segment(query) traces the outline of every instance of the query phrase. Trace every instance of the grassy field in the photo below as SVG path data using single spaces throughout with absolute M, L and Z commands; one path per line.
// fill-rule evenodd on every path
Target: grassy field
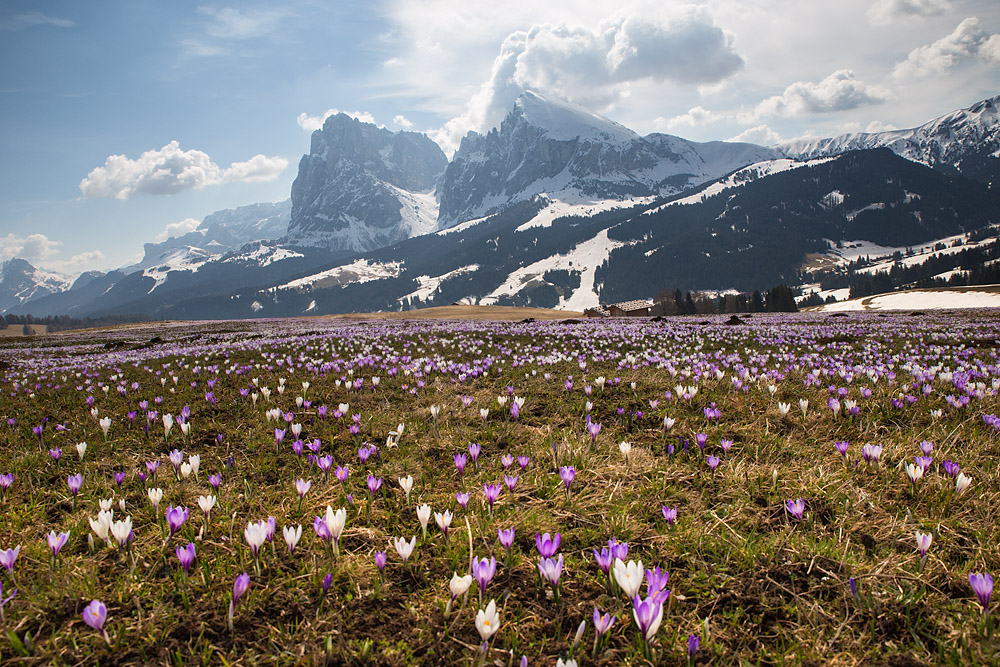
M 0 483 L 0 577 L 3 620 L 0 659 L 31 664 L 520 664 L 647 664 L 960 665 L 997 663 L 1000 643 L 970 584 L 970 574 L 1000 572 L 998 407 L 997 312 L 963 314 L 754 316 L 734 327 L 719 318 L 535 321 L 309 319 L 146 326 L 0 342 L 0 429 Z M 494 575 L 453 600 L 448 582 L 473 572 L 487 579 L 481 559 L 496 559 Z M 600 637 L 594 629 L 595 608 L 616 620 Z M 598 562 L 611 539 L 615 560 L 607 576 Z M 245 572 L 250 585 L 233 605 L 234 585 Z M 299 526 L 303 532 L 292 553 L 283 534 Z M 177 551 L 186 547 L 196 554 L 186 573 Z M 433 515 L 453 513 L 446 538 Z M 404 564 L 396 539 L 416 544 Z M 48 535 L 69 534 L 54 556 Z M 560 535 L 555 551 L 536 538 Z M 932 536 L 922 557 L 917 532 Z M 210 495 L 217 499 L 207 517 L 200 506 Z M 513 528 L 509 551 L 497 535 Z

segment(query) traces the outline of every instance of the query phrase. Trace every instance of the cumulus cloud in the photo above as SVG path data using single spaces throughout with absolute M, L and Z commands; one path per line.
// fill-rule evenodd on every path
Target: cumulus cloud
M 49 259 L 57 253 L 61 242 L 51 240 L 43 234 L 38 233 L 29 235 L 25 237 L 18 236 L 9 232 L 5 237 L 0 237 L 0 260 L 6 260 L 17 257 L 25 260 L 34 265 Z
M 404 116 L 402 115 L 396 115 L 393 119 L 393 124 L 404 129 L 409 129 L 413 127 L 413 123 Z
M 775 131 L 765 124 L 761 124 L 743 131 L 743 132 L 727 140 L 731 142 L 746 142 L 766 146 L 770 146 L 780 143 L 785 140 Z
M 15 31 L 19 31 L 39 26 L 50 26 L 66 28 L 74 27 L 77 24 L 72 20 L 53 17 L 40 12 L 24 12 L 21 13 L 0 17 L 0 30 Z
M 617 101 L 628 97 L 630 84 L 644 82 L 668 82 L 680 85 L 698 85 L 721 81 L 743 68 L 744 60 L 735 50 L 732 37 L 716 25 L 706 10 L 694 8 L 681 11 L 669 19 L 644 16 L 609 18 L 594 28 L 556 24 L 536 24 L 526 31 L 516 31 L 508 35 L 494 61 L 490 77 L 471 98 L 464 112 L 432 135 L 447 151 L 455 148 L 463 135 L 469 130 L 486 131 L 497 125 L 511 108 L 516 97 L 525 90 L 534 90 L 565 99 L 599 111 L 611 109 Z
M 298 125 L 302 128 L 311 132 L 321 128 L 328 117 L 342 113 L 361 122 L 369 123 L 378 125 L 375 120 L 374 116 L 369 112 L 361 111 L 349 111 L 330 108 L 320 115 L 316 116 L 310 115 L 304 112 L 299 114 L 296 120 Z
M 897 130 L 898 129 L 895 125 L 875 120 L 870 122 L 865 128 L 865 132 L 869 133 L 873 133 Z
M 950 9 L 950 0 L 879 0 L 870 7 L 867 14 L 873 22 L 880 25 L 892 23 L 901 20 L 939 15 Z
M 987 65 L 1000 65 L 1000 34 L 991 34 L 982 28 L 978 17 L 968 17 L 963 20 L 952 33 L 932 43 L 913 49 L 905 60 L 895 66 L 893 74 L 901 78 L 926 76 L 933 74 L 943 74 L 964 61 L 976 59 Z
M 160 149 L 145 151 L 136 161 L 123 155 L 110 155 L 103 166 L 93 169 L 80 183 L 79 187 L 84 197 L 93 198 L 102 197 L 125 199 L 137 194 L 172 194 L 190 189 L 201 189 L 207 186 L 231 182 L 252 182 L 273 180 L 288 166 L 286 158 L 257 155 L 244 162 L 236 162 L 224 169 L 214 163 L 206 153 L 196 150 L 181 150 L 177 141 L 172 141 Z
M 669 118 L 658 117 L 654 121 L 654 125 L 657 129 L 670 131 L 674 131 L 680 128 L 690 128 L 703 126 L 722 119 L 723 117 L 715 113 L 700 106 L 696 106 L 684 114 Z
M 802 81 L 789 85 L 781 95 L 771 97 L 758 104 L 754 111 L 753 118 L 760 118 L 770 116 L 795 116 L 843 111 L 880 103 L 888 99 L 889 95 L 888 91 L 879 86 L 868 84 L 856 78 L 853 70 L 843 69 L 831 74 L 818 83 Z
M 164 241 L 169 238 L 182 236 L 197 229 L 201 222 L 196 219 L 190 217 L 180 221 L 167 224 L 164 230 L 155 237 L 155 241 Z

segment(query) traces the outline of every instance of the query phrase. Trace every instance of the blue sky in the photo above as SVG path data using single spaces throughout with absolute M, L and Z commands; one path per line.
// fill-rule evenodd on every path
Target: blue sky
M 450 153 L 467 130 L 487 130 L 500 120 L 522 89 L 568 98 L 643 133 L 663 131 L 698 140 L 739 138 L 764 144 L 804 136 L 912 126 L 1000 92 L 1000 4 L 992 0 L 897 0 L 822 2 L 779 0 L 481 2 L 477 0 L 252 3 L 156 2 L 22 2 L 7 0 L 0 9 L 0 259 L 16 256 L 67 273 L 120 266 L 140 257 L 143 243 L 186 228 L 216 209 L 287 198 L 300 156 L 308 149 L 310 132 L 330 110 L 341 110 L 392 128 L 426 131 Z

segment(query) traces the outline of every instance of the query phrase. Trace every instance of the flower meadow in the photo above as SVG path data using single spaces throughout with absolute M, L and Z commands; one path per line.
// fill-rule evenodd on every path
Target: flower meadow
M 736 326 L 719 319 L 498 322 L 315 319 L 158 325 L 66 334 L 0 346 L 0 658 L 36 663 L 391 664 L 973 664 L 997 660 L 992 577 L 1000 571 L 1000 535 L 996 520 L 1000 450 L 1000 313 L 755 316 Z

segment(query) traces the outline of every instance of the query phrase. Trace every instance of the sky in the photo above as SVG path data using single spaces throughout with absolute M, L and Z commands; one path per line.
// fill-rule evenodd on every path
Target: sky
M 616 0 L 483 1 L 479 0 L 311 0 L 223 3 L 147 0 L 5 0 L 0 7 L 0 260 L 21 256 L 37 266 L 70 274 L 118 267 L 140 260 L 144 244 L 186 232 L 212 211 L 258 202 L 286 200 L 311 134 L 327 115 L 340 111 L 391 129 L 427 132 L 450 155 L 468 130 L 487 131 L 498 124 L 524 89 L 569 100 L 644 134 L 661 131 L 695 140 L 743 140 L 768 145 L 795 138 L 910 127 L 1000 93 L 1000 3 L 995 0 Z

